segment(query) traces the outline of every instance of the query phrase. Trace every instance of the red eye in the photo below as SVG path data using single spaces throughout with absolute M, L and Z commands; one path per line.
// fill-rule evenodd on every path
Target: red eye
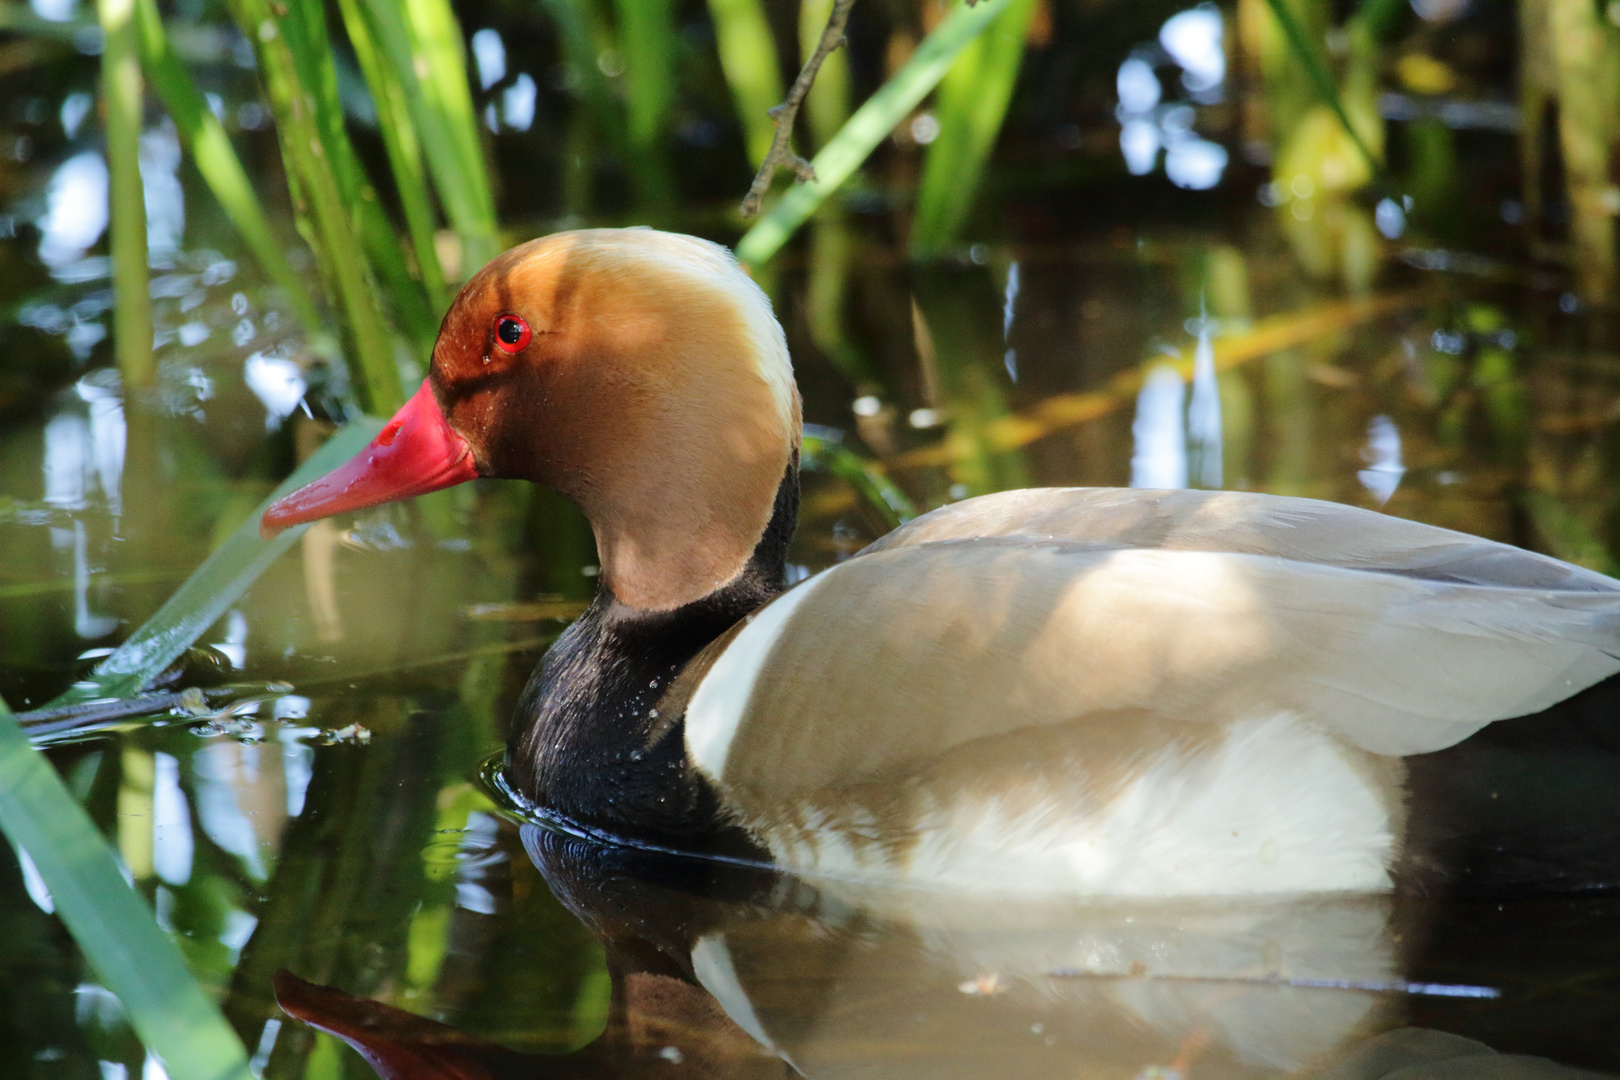
M 523 350 L 532 340 L 532 331 L 526 321 L 518 315 L 504 314 L 497 317 L 494 324 L 494 333 L 499 349 L 509 354 L 515 354 Z

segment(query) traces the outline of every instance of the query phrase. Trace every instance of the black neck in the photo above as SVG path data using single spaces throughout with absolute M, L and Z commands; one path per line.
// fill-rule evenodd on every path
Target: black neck
M 686 760 L 682 718 L 658 716 L 657 704 L 675 676 L 701 650 L 740 620 L 783 591 L 786 553 L 799 507 L 797 452 L 777 490 L 772 516 L 741 575 L 705 598 L 667 612 L 649 612 L 621 605 L 606 587 L 601 588 L 587 611 L 560 636 L 534 673 L 520 701 L 507 757 L 509 777 L 519 791 L 552 811 L 623 835 L 707 847 L 724 831 L 712 793 Z

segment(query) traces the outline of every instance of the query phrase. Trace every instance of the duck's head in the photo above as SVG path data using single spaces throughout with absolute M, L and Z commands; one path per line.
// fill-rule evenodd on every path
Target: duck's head
M 443 320 L 426 382 L 365 450 L 349 463 L 273 504 L 262 517 L 265 534 L 330 515 L 418 495 L 479 477 L 527 479 L 553 487 L 578 503 L 592 522 L 604 584 L 622 604 L 663 611 L 703 598 L 741 574 L 771 519 L 774 501 L 799 442 L 800 408 L 783 334 L 766 297 L 723 248 L 696 238 L 641 229 L 570 231 L 533 241 L 501 254 L 466 284 Z

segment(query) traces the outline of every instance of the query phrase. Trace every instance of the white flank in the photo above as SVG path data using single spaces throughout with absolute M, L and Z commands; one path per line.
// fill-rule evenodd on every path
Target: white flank
M 721 654 L 699 685 L 687 708 L 685 726 L 686 740 L 690 760 L 712 780 L 721 781 L 732 742 L 746 709 L 762 666 L 797 606 L 828 576 L 825 572 L 801 583 L 762 609 Z
M 918 816 L 918 845 L 897 859 L 834 828 L 784 830 L 765 837 L 777 862 L 801 872 L 857 880 L 985 893 L 1160 897 L 1388 889 L 1395 842 L 1389 812 L 1374 783 L 1354 762 L 1357 753 L 1289 713 L 1237 723 L 1223 742 L 1193 755 L 1173 747 L 1145 760 L 1138 775 L 1105 804 L 1085 798 L 1085 777 L 1073 776 L 1071 787 L 1049 774 L 1031 781 L 1049 790 L 1041 798 L 981 799 L 950 791 L 921 791 L 927 808 Z

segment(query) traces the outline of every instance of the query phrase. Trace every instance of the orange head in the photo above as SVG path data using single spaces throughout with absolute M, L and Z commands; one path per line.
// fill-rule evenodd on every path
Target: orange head
M 766 298 L 723 248 L 695 238 L 639 228 L 566 232 L 529 242 L 498 256 L 467 283 L 443 320 L 426 383 L 365 451 L 343 467 L 273 504 L 261 524 L 267 533 L 328 515 L 417 495 L 478 477 L 530 479 L 554 487 L 580 504 L 595 529 L 604 583 L 623 604 L 662 611 L 703 597 L 739 574 L 769 521 L 775 496 L 799 437 L 799 403 L 783 335 Z

